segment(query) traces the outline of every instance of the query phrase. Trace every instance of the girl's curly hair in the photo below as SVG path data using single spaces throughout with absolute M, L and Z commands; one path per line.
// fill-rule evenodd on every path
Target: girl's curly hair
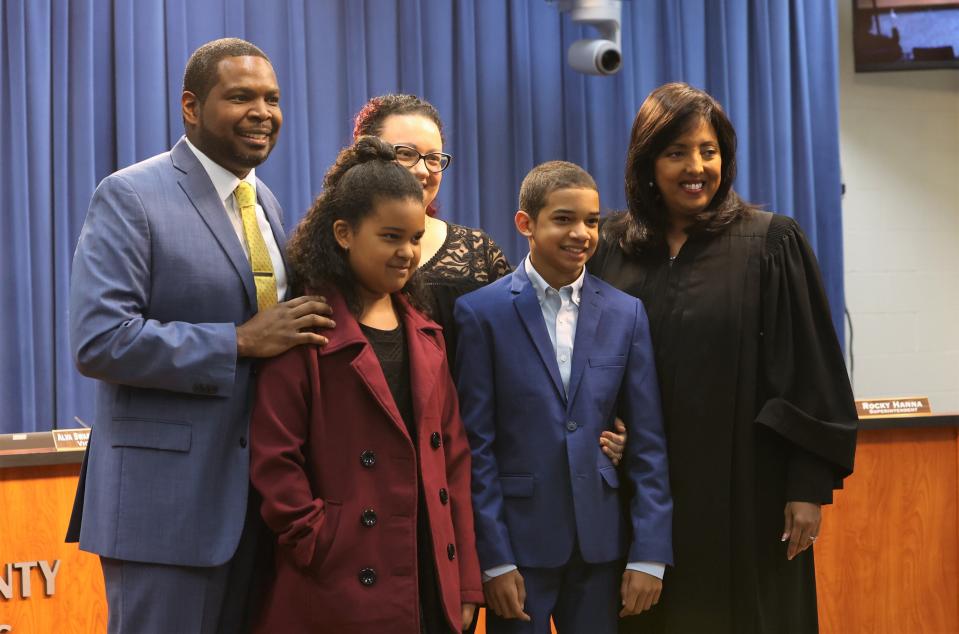
M 325 286 L 332 286 L 342 294 L 352 313 L 358 316 L 363 309 L 356 290 L 356 281 L 349 265 L 347 253 L 335 240 L 333 226 L 337 220 L 343 220 L 355 229 L 365 217 L 372 213 L 377 201 L 412 199 L 422 204 L 422 186 L 408 170 L 395 162 L 395 153 L 392 146 L 374 136 L 360 136 L 353 145 L 342 150 L 324 177 L 323 190 L 294 231 L 287 248 L 288 259 L 292 270 L 293 287 L 299 292 L 316 291 Z M 401 291 L 415 307 L 423 311 L 427 305 L 423 297 L 418 274 L 414 273 Z

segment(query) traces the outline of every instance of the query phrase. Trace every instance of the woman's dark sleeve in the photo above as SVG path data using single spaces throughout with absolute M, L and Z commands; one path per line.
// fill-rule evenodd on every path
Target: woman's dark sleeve
M 491 283 L 511 272 L 511 267 L 505 255 L 499 246 L 495 243 L 491 237 L 487 236 L 487 242 L 486 246 L 488 267 L 488 282 Z
M 815 256 L 795 221 L 784 216 L 773 216 L 768 232 L 762 272 L 763 296 L 763 356 L 762 363 L 765 400 L 756 419 L 791 443 L 793 450 L 787 472 L 787 500 L 820 503 L 832 502 L 832 489 L 842 487 L 842 480 L 852 472 L 856 445 L 857 413 L 841 349 L 832 323 Z

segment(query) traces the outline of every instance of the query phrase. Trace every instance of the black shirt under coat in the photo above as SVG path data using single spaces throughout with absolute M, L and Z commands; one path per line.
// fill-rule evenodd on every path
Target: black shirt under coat
M 360 329 L 370 343 L 378 359 L 391 394 L 411 439 L 417 438 L 416 424 L 409 367 L 409 356 L 403 324 L 392 330 L 384 330 L 361 324 Z M 429 516 L 425 500 L 421 470 L 417 467 L 418 478 L 417 525 L 416 547 L 418 568 L 417 574 L 420 606 L 421 634 L 439 634 L 449 631 L 439 590 L 438 576 L 435 569 Z M 417 452 L 417 463 L 421 459 Z M 412 445 L 417 448 L 415 441 Z

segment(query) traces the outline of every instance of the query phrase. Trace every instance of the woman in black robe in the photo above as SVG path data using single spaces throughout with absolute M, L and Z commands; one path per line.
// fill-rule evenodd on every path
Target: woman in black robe
M 832 501 L 832 493 L 853 470 L 857 413 L 814 256 L 797 224 L 790 218 L 761 211 L 741 200 L 730 187 L 735 176 L 735 131 L 719 104 L 708 94 L 678 82 L 659 87 L 645 100 L 634 121 L 626 168 L 628 211 L 604 222 L 600 246 L 589 267 L 594 274 L 642 300 L 649 315 L 662 395 L 674 506 L 674 567 L 666 571 L 661 601 L 649 613 L 623 620 L 621 632 L 762 633 L 816 632 L 818 626 L 812 546 L 820 528 L 820 506 Z

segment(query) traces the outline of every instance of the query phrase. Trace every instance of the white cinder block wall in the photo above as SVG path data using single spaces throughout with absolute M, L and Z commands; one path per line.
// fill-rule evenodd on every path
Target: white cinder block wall
M 857 397 L 929 395 L 934 412 L 959 412 L 959 69 L 868 73 L 854 73 L 851 0 L 836 0 L 839 14 L 841 159 L 846 192 L 843 204 L 846 303 L 853 322 L 854 390 Z

